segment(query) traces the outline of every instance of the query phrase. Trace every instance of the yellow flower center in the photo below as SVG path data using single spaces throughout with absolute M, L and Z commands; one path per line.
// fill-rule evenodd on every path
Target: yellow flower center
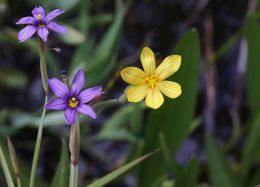
M 78 105 L 78 100 L 74 97 L 73 97 L 69 99 L 69 104 L 68 102 L 69 107 L 74 108 L 76 108 Z
M 44 24 L 40 24 L 39 23 L 38 28 L 42 28 L 46 26 Z
M 147 87 L 152 89 L 156 88 L 160 80 L 159 76 L 155 75 L 150 75 L 152 76 L 147 77 L 144 79 L 144 83 Z
M 37 16 L 37 17 L 39 20 L 42 19 L 42 15 L 39 13 Z

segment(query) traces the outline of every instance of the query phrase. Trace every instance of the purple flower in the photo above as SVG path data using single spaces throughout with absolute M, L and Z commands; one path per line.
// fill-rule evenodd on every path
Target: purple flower
M 33 17 L 31 16 L 24 17 L 20 19 L 15 23 L 18 24 L 26 24 L 27 26 L 21 30 L 18 34 L 18 39 L 21 43 L 27 40 L 32 37 L 35 32 L 37 31 L 38 36 L 45 42 L 47 41 L 47 37 L 49 33 L 48 29 L 50 29 L 56 32 L 60 33 L 64 33 L 66 32 L 66 28 L 52 21 L 54 18 L 64 13 L 64 10 L 58 9 L 56 9 L 51 12 L 45 16 L 45 14 L 44 9 L 40 6 L 33 8 L 32 13 Z
M 102 88 L 98 86 L 92 87 L 85 90 L 81 91 L 84 85 L 85 81 L 84 73 L 82 69 L 80 69 L 76 74 L 73 79 L 71 89 L 68 88 L 68 86 L 59 80 L 55 78 L 49 79 L 49 85 L 51 89 L 51 90 L 60 98 L 49 101 L 45 107 L 48 109 L 57 110 L 65 110 L 65 118 L 66 122 L 68 125 L 73 124 L 76 122 L 77 114 L 78 112 L 82 114 L 87 115 L 94 119 L 96 118 L 96 114 L 92 107 L 86 104 L 87 103 L 88 103 L 96 97 L 101 94 Z

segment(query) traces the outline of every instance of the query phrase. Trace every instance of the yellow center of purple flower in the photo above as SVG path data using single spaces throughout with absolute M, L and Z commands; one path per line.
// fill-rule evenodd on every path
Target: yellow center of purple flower
M 39 13 L 37 16 L 37 17 L 40 21 L 42 19 L 42 15 Z
M 78 101 L 75 97 L 71 97 L 73 98 L 70 98 L 68 103 L 69 107 L 74 108 L 76 108 L 77 107 L 79 102 Z
M 38 28 L 42 28 L 46 26 L 44 24 L 40 24 L 39 23 Z
M 156 88 L 158 84 L 160 81 L 160 80 L 159 76 L 155 75 L 150 75 L 152 76 L 147 77 L 144 79 L 144 83 L 147 87 L 152 89 Z

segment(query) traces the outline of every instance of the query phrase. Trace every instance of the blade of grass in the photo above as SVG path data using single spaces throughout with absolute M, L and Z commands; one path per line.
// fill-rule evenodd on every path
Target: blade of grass
M 15 187 L 13 180 L 11 176 L 11 173 L 9 167 L 8 167 L 6 159 L 1 146 L 0 144 L 0 159 L 3 170 L 7 183 L 8 187 Z
M 101 187 L 107 184 L 116 178 L 121 175 L 135 166 L 148 158 L 159 151 L 161 150 L 156 150 L 141 157 L 119 168 L 105 176 L 89 185 L 86 186 L 89 187 Z

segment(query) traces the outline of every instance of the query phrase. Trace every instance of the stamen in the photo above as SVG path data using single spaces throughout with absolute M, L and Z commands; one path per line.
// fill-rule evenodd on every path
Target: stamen
M 73 97 L 69 99 L 69 104 L 68 102 L 69 107 L 74 108 L 76 108 L 78 105 L 78 100 L 74 97 Z
M 147 77 L 144 79 L 144 83 L 147 87 L 152 89 L 156 88 L 160 80 L 161 79 L 157 76 L 155 75 L 151 75 L 153 76 Z
M 42 19 L 42 15 L 39 13 L 37 16 L 37 17 L 40 21 Z
M 40 24 L 39 23 L 38 28 L 44 28 L 46 26 L 44 24 Z

